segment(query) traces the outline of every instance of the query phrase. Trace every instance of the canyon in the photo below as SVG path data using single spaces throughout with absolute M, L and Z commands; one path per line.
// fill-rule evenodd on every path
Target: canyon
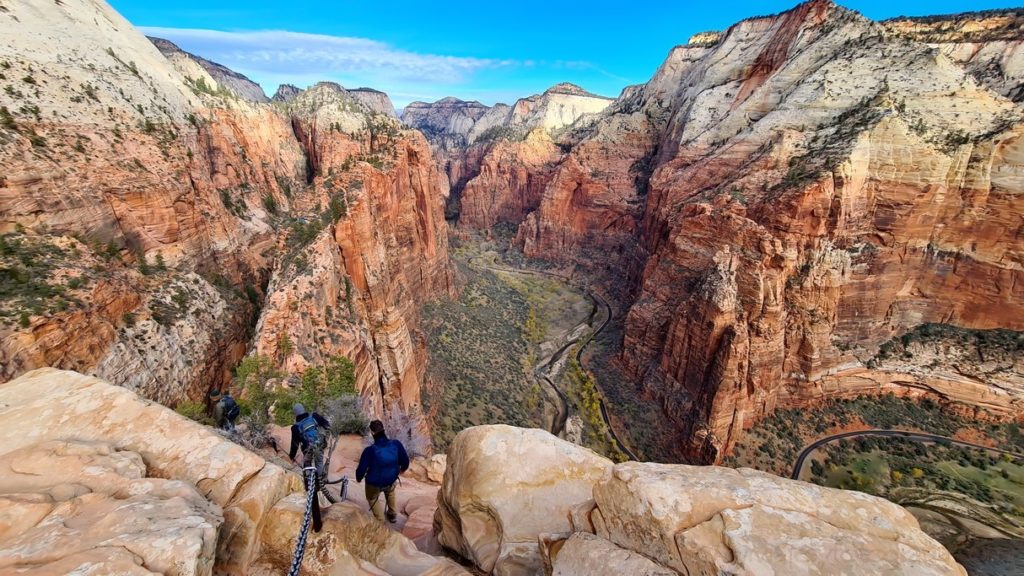
M 724 468 L 756 427 L 784 409 L 813 410 L 839 400 L 887 395 L 926 400 L 982 426 L 1024 420 L 1024 10 L 874 21 L 827 0 L 810 0 L 780 14 L 750 18 L 675 46 L 649 80 L 606 98 L 569 83 L 493 107 L 452 97 L 395 108 L 387 92 L 322 80 L 304 88 L 282 84 L 271 98 L 248 77 L 160 38 L 148 38 L 102 0 L 26 1 L 0 6 L 0 408 L 0 497 L 11 507 L 0 532 L 0 565 L 43 575 L 90 565 L 93 573 L 270 574 L 286 570 L 303 516 L 302 482 L 277 454 L 165 410 L 208 409 L 218 391 L 235 388 L 248 411 L 262 392 L 301 389 L 307 375 L 341 358 L 351 362 L 358 412 L 413 441 L 422 491 L 409 536 L 385 529 L 351 502 L 332 506 L 302 570 L 317 574 L 464 574 L 442 551 L 487 574 L 815 574 L 838 558 L 849 573 L 964 574 L 964 568 L 901 507 L 873 496 L 782 479 L 754 470 Z M 444 310 L 498 307 L 508 318 L 472 316 L 477 332 L 511 338 L 501 362 L 480 361 L 476 377 L 511 377 L 464 405 L 431 459 L 432 427 L 447 416 L 434 339 L 457 327 Z M 640 462 L 620 434 L 638 409 L 669 447 L 657 457 L 683 465 Z M 237 368 L 249 359 L 265 360 L 269 376 L 255 393 Z M 544 425 L 556 434 L 501 425 L 497 395 L 523 426 Z M 558 331 L 536 317 L 554 302 L 568 303 Z M 42 537 L 62 543 L 59 555 L 31 544 Z M 53 482 L 38 472 L 57 465 L 68 473 Z M 449 354 L 471 358 L 472 336 Z M 46 422 L 17 434 L 39 412 Z M 458 394 L 484 393 L 459 381 Z M 639 404 L 615 405 L 623 392 Z
M 613 299 L 624 329 L 614 363 L 624 378 L 656 402 L 683 443 L 674 458 L 692 461 L 721 462 L 750 426 L 779 407 L 816 405 L 824 399 L 887 392 L 936 395 L 961 410 L 983 410 L 993 418 L 1019 418 L 1022 386 L 1018 372 L 995 384 L 937 361 L 925 366 L 876 358 L 880 345 L 930 322 L 976 329 L 1023 329 L 1019 221 L 1021 135 L 1019 13 L 1014 11 L 876 23 L 830 2 L 808 2 L 780 15 L 744 20 L 726 31 L 702 33 L 674 49 L 648 83 L 628 87 L 614 101 L 565 83 L 505 106 L 449 99 L 407 105 L 400 122 L 386 93 L 322 82 L 305 89 L 283 85 L 272 99 L 245 77 L 160 39 L 146 39 L 104 3 L 82 2 L 3 16 L 36 29 L 83 29 L 65 56 L 47 61 L 45 33 L 24 42 L 10 26 L 3 37 L 5 133 L 0 211 L 10 257 L 33 256 L 5 269 L 13 280 L 0 339 L 4 379 L 43 365 L 94 373 L 171 406 L 229 384 L 233 366 L 250 351 L 270 358 L 288 375 L 341 355 L 354 361 L 359 391 L 377 416 L 395 407 L 421 421 L 421 390 L 429 385 L 427 347 L 418 320 L 423 303 L 457 294 L 459 282 L 448 256 L 448 231 L 511 229 L 523 254 L 585 275 L 594 290 Z
M 1019 11 L 876 22 L 827 1 L 811 1 L 782 14 L 745 20 L 725 31 L 700 34 L 674 50 L 648 83 L 629 87 L 602 111 L 581 117 L 568 131 L 536 124 L 537 132 L 513 135 L 486 148 L 460 139 L 479 107 L 441 100 L 429 114 L 420 105 L 407 123 L 426 126 L 426 134 L 447 157 L 455 181 L 464 177 L 457 227 L 488 230 L 499 221 L 512 225 L 524 254 L 589 274 L 596 287 L 615 299 L 624 313 L 624 336 L 616 361 L 623 375 L 655 399 L 685 445 L 678 458 L 714 463 L 730 452 L 749 426 L 780 407 L 814 406 L 825 399 L 888 392 L 934 396 L 965 411 L 980 407 L 998 419 L 1021 418 L 1021 374 L 998 384 L 964 374 L 948 362 L 895 362 L 876 358 L 880 346 L 929 322 L 980 330 L 1024 330 L 1020 232 L 1021 140 Z

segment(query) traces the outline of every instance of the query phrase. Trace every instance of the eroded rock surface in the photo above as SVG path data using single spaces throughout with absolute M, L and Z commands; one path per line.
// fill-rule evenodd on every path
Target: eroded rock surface
M 434 523 L 439 543 L 469 559 L 486 572 L 505 575 L 540 573 L 542 564 L 537 538 L 538 534 L 571 531 L 568 513 L 570 509 L 591 499 L 593 484 L 610 476 L 611 462 L 589 450 L 561 440 L 541 430 L 498 425 L 469 428 L 457 435 L 448 452 L 447 464 Z
M 784 479 L 754 470 L 628 462 L 618 465 L 544 432 L 499 426 L 485 426 L 466 430 L 457 437 L 451 448 L 436 522 L 440 542 L 470 559 L 486 573 L 508 575 L 540 574 L 544 565 L 557 574 L 734 574 L 739 575 L 796 574 L 906 574 L 963 575 L 967 574 L 938 542 L 926 535 L 910 512 L 881 498 Z
M 36 574 L 65 574 L 81 568 L 82 573 L 171 574 L 244 574 L 280 564 L 285 554 L 290 560 L 305 501 L 299 477 L 236 445 L 210 429 L 122 388 L 72 372 L 41 368 L 0 386 L 0 516 L 0 566 Z M 418 551 L 412 541 L 378 523 L 356 506 L 346 504 L 327 512 L 328 528 L 312 539 L 314 552 L 307 554 L 302 573 L 346 573 L 346 567 L 358 567 L 368 574 L 464 574 L 460 567 Z

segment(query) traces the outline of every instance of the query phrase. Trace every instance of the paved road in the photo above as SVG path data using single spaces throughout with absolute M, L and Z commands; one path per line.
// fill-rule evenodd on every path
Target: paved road
M 813 451 L 828 443 L 843 439 L 865 436 L 900 437 L 925 442 L 947 442 L 954 445 L 979 449 L 1010 455 L 1016 458 L 1024 459 L 1024 454 L 963 441 L 944 436 L 921 432 L 897 430 L 873 429 L 867 430 L 847 432 L 822 438 L 805 447 L 798 456 L 791 475 L 792 479 L 798 479 L 806 459 Z

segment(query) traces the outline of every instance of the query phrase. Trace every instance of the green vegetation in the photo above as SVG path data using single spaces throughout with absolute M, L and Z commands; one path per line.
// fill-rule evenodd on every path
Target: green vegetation
M 568 382 L 566 393 L 575 411 L 581 418 L 584 424 L 583 437 L 583 444 L 611 458 L 617 462 L 624 462 L 629 458 L 620 451 L 609 433 L 601 415 L 600 406 L 601 393 L 598 389 L 594 376 L 582 368 L 575 359 L 573 350 L 565 380 Z
M 1016 424 L 983 424 L 950 411 L 929 398 L 918 401 L 887 394 L 875 397 L 867 396 L 850 399 L 830 401 L 816 410 L 790 409 L 779 410 L 753 427 L 731 457 L 726 460 L 727 465 L 745 466 L 788 475 L 800 450 L 817 439 L 852 427 L 886 429 L 916 430 L 939 435 L 952 437 L 965 430 L 986 437 L 1008 450 L 1024 451 L 1024 437 Z
M 297 402 L 302 403 L 307 409 L 322 412 L 331 422 L 334 433 L 363 433 L 368 423 L 362 413 L 358 394 L 355 388 L 354 366 L 349 359 L 338 356 L 332 357 L 322 366 L 309 367 L 296 378 L 290 378 L 294 386 L 274 388 L 271 382 L 285 379 L 286 375 L 277 369 L 273 360 L 265 356 L 253 355 L 242 360 L 235 371 L 235 382 L 244 392 L 242 406 L 249 426 L 261 430 L 272 420 L 277 424 L 283 426 L 293 423 L 292 405 Z
M 963 328 L 950 325 L 929 323 L 918 326 L 899 337 L 892 339 L 881 345 L 874 360 L 886 360 L 892 358 L 910 358 L 913 354 L 910 348 L 914 343 L 926 344 L 941 343 L 945 345 L 954 344 L 965 349 L 975 351 L 980 358 L 989 358 L 998 353 L 1018 354 L 1024 352 L 1024 332 L 1020 332 L 1003 329 L 982 330 Z
M 83 279 L 76 276 L 58 275 L 60 268 L 69 267 L 75 255 L 50 236 L 30 236 L 16 232 L 0 235 L 0 321 L 9 321 L 17 316 L 22 327 L 28 327 L 30 316 L 44 315 L 67 309 L 73 305 L 78 305 L 82 302 L 70 293 L 85 284 Z
M 188 400 L 178 404 L 175 411 L 179 414 L 205 425 L 212 426 L 216 424 L 211 416 L 207 412 L 206 407 L 202 402 Z
M 529 306 L 524 296 L 490 272 L 473 270 L 463 261 L 456 261 L 460 271 L 468 280 L 458 300 L 451 301 L 443 300 L 428 304 L 424 310 L 424 322 L 434 380 L 443 384 L 423 395 L 428 414 L 436 410 L 437 416 L 433 423 L 433 439 L 435 448 L 444 450 L 458 431 L 473 425 L 499 423 L 538 428 L 542 424 L 536 415 L 526 409 L 532 383 L 522 360 L 527 357 L 528 347 L 523 331 L 529 312 Z

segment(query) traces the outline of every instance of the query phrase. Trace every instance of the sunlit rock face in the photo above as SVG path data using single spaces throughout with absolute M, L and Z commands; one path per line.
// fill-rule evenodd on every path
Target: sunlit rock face
M 528 175 L 544 182 L 539 203 L 519 224 L 517 240 L 527 255 L 589 268 L 610 293 L 628 286 L 624 304 L 629 308 L 619 365 L 659 403 L 686 443 L 679 457 L 715 462 L 730 450 L 747 426 L 780 406 L 808 405 L 830 396 L 929 389 L 952 402 L 972 402 L 1004 417 L 1020 412 L 1020 386 L 988 386 L 942 369 L 919 367 L 894 372 L 867 367 L 882 342 L 932 321 L 977 329 L 1024 329 L 1019 213 L 1024 185 L 1021 110 L 1015 102 L 1016 16 L 963 16 L 953 24 L 874 22 L 829 2 L 812 0 L 780 15 L 745 20 L 721 33 L 706 33 L 673 50 L 649 83 L 626 89 L 617 101 L 562 135 L 561 157 Z M 977 42 L 979 60 L 958 56 L 967 41 Z M 981 74 L 998 60 L 1006 75 Z M 500 207 L 500 195 L 491 195 L 479 204 Z M 532 182 L 513 173 L 504 180 Z M 474 207 L 464 191 L 462 209 Z
M 469 559 L 484 573 L 505 575 L 554 574 L 731 574 L 744 575 L 773 574 L 967 574 L 941 545 L 921 531 L 915 518 L 903 508 L 877 497 L 788 480 L 754 470 L 628 462 L 616 465 L 592 452 L 538 430 L 526 430 L 503 426 L 481 426 L 460 432 L 450 449 L 434 527 L 441 543 Z
M 499 222 L 517 225 L 538 206 L 541 194 L 550 179 L 554 166 L 562 155 L 562 149 L 555 144 L 560 133 L 606 109 L 612 100 L 589 93 L 576 85 L 561 83 L 540 94 L 518 100 L 512 105 L 498 104 L 492 107 L 447 97 L 432 104 L 414 102 L 405 109 L 402 119 L 407 124 L 424 132 L 432 144 L 451 181 L 452 191 L 447 215 L 464 226 L 480 229 L 489 229 Z
M 1024 99 L 1024 51 L 1021 44 L 1024 39 L 1024 11 L 1017 9 L 1008 9 L 963 14 L 914 18 L 897 18 L 882 23 L 886 28 L 895 33 L 934 47 L 950 59 L 961 64 L 978 82 L 1019 103 Z
M 293 329 L 296 356 L 278 360 L 296 370 L 335 353 L 350 356 L 357 365 L 360 385 L 378 412 L 384 403 L 417 406 L 427 358 L 416 326 L 419 304 L 452 290 L 443 207 L 449 186 L 421 134 L 399 128 L 388 95 L 369 89 L 348 90 L 329 82 L 303 90 L 282 88 L 272 105 L 263 102 L 237 74 L 159 41 L 163 53 L 104 2 L 77 0 L 58 3 L 22 3 L 0 13 L 8 23 L 0 32 L 0 57 L 19 80 L 18 90 L 0 96 L 9 117 L 0 129 L 2 174 L 0 178 L 0 232 L 13 234 L 2 256 L 17 268 L 22 288 L 8 303 L 0 330 L 1 380 L 44 365 L 91 372 L 166 404 L 199 398 L 229 382 L 231 369 L 254 341 L 260 353 L 276 354 L 276 339 Z M 321 221 L 338 201 L 311 252 L 293 251 L 291 221 Z M 291 310 L 302 283 L 319 293 Z M 315 261 L 319 267 L 296 273 L 296 261 Z

